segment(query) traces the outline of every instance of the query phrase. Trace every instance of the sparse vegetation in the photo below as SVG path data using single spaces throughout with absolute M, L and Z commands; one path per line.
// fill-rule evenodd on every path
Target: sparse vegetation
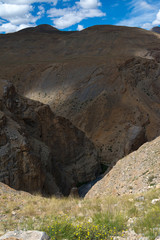
M 148 210 L 145 214 L 141 215 L 141 216 L 137 221 L 134 228 L 136 231 L 137 232 L 144 232 L 145 235 L 150 237 L 150 239 L 155 239 L 160 233 L 160 202 L 157 202 L 154 206 L 153 203 L 151 207 L 151 205 L 148 206 Z
M 111 196 L 95 199 L 79 199 L 65 198 L 61 199 L 51 198 L 44 198 L 40 196 L 33 196 L 29 194 L 19 193 L 5 193 L 1 194 L 0 212 L 1 216 L 0 225 L 0 232 L 18 229 L 29 230 L 43 230 L 53 239 L 61 240 L 62 239 L 79 239 L 83 240 L 111 239 L 115 236 L 122 236 L 126 234 L 128 228 L 134 229 L 138 234 L 142 234 L 149 237 L 152 240 L 160 233 L 160 200 L 153 205 L 152 200 L 160 198 L 160 189 L 155 189 L 141 195 L 125 195 L 121 197 Z M 134 220 L 131 226 L 129 224 L 130 218 Z

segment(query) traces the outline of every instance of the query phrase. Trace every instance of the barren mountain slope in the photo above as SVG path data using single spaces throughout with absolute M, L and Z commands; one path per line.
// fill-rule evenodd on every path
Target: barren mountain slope
M 151 140 L 160 134 L 160 35 L 143 29 L 113 26 L 95 26 L 84 30 L 80 32 L 65 32 L 56 30 L 46 26 L 39 26 L 35 28 L 31 28 L 12 34 L 0 35 L 0 76 L 11 80 L 16 86 L 21 94 L 30 98 L 49 104 L 54 112 L 69 119 L 79 128 L 85 132 L 88 136 L 100 150 L 101 154 L 101 162 L 108 163 L 115 162 L 120 158 L 134 150 L 148 140 Z
M 135 193 L 142 192 L 146 191 L 151 188 L 156 187 L 160 188 L 160 173 L 159 175 L 160 169 L 160 136 L 154 140 L 150 142 L 146 143 L 137 150 L 133 152 L 129 155 L 118 161 L 111 171 L 105 175 L 105 177 L 93 186 L 91 190 L 87 193 L 86 198 L 98 197 L 111 194 L 115 194 L 119 195 L 131 193 Z
M 60 194 L 69 195 L 71 188 L 83 182 L 93 180 L 100 171 L 100 166 L 97 153 L 94 146 L 85 135 L 84 133 L 71 124 L 71 122 L 62 117 L 56 117 L 47 105 L 22 97 L 18 94 L 17 94 L 13 85 L 4 80 L 0 80 L 0 181 L 14 188 L 31 192 L 39 192 L 47 194 Z
M 153 27 L 152 30 L 153 32 L 160 33 L 160 27 L 156 26 L 157 27 Z

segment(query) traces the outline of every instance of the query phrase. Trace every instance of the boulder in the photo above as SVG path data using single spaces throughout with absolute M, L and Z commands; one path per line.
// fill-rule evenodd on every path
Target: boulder
M 50 240 L 49 236 L 44 232 L 38 231 L 11 231 L 9 232 L 4 235 L 0 237 L 0 240 Z

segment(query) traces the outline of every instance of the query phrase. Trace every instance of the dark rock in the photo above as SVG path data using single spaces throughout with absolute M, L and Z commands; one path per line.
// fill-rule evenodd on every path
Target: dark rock
M 157 33 L 160 33 L 160 27 L 156 26 L 157 27 L 154 27 L 150 30 Z
M 55 116 L 48 106 L 22 97 L 16 93 L 14 86 L 6 81 L 0 81 L 0 98 L 3 103 L 3 111 L 0 112 L 0 118 L 5 128 L 1 129 L 0 134 L 0 181 L 14 188 L 31 192 L 39 192 L 47 194 L 68 195 L 72 187 L 80 182 L 93 180 L 100 171 L 100 166 L 97 153 L 93 144 L 88 139 L 85 134 L 72 125 L 69 120 L 64 118 Z
M 69 196 L 73 198 L 78 198 L 79 197 L 78 188 L 76 187 L 72 187 L 71 192 L 70 190 L 70 195 Z

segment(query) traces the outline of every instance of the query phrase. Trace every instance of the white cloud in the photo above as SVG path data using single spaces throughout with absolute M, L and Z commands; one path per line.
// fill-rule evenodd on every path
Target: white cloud
M 1 29 L 9 29 L 4 32 L 13 32 L 15 28 L 15 30 L 20 29 L 24 26 L 24 27 L 34 23 L 41 17 L 42 13 L 42 9 L 40 9 L 37 16 L 33 16 L 31 13 L 33 9 L 34 8 L 30 5 L 19 5 L 6 3 L 4 4 L 0 3 L 0 17 L 4 19 L 4 20 L 8 22 L 7 24 L 2 24 Z
M 45 8 L 44 7 L 40 5 L 39 7 L 38 5 L 39 12 L 37 14 L 38 16 L 42 16 L 45 12 Z
M 0 0 L 1 3 L 5 3 L 12 4 L 14 3 L 16 5 L 25 5 L 25 4 L 29 5 L 37 2 L 38 3 L 53 3 L 53 5 L 56 5 L 57 4 L 57 0 L 13 0 L 15 1 L 11 0 Z
M 156 19 L 154 20 L 152 24 L 155 26 L 156 25 L 160 25 L 160 10 L 159 10 L 156 16 Z
M 79 23 L 84 19 L 96 17 L 101 17 L 107 15 L 99 9 L 99 6 L 101 6 L 101 2 L 98 0 L 79 0 L 81 1 L 77 2 L 76 3 L 73 7 L 69 8 L 58 9 L 56 8 L 51 8 L 51 9 L 47 11 L 48 15 L 53 21 L 53 23 L 56 28 L 63 29 L 71 26 L 77 23 Z
M 32 4 L 30 3 L 39 2 L 48 2 L 53 3 L 53 5 L 58 1 L 56 0 L 51 0 L 53 1 L 45 0 L 41 1 L 35 0 L 14 0 L 16 1 L 10 0 L 0 0 L 0 18 L 2 19 L 0 23 L 0 32 L 11 32 L 19 30 L 26 27 L 35 25 L 36 21 L 42 17 L 42 16 L 45 12 L 45 8 L 42 6 L 38 6 L 39 11 L 38 11 L 36 16 L 33 15 L 32 12 L 34 9 Z M 5 20 L 5 24 L 4 22 Z
M 55 27 L 61 29 L 63 29 L 71 26 L 82 21 L 83 19 L 96 17 L 100 17 L 105 16 L 105 13 L 98 9 L 78 9 L 80 10 L 74 9 L 52 9 L 54 14 L 52 16 L 51 11 L 49 16 L 52 17 L 53 22 Z M 57 17 L 59 18 L 56 18 Z
M 150 30 L 153 26 L 152 23 L 144 23 L 141 27 L 145 29 L 146 29 Z
M 28 5 L 24 5 L 8 4 L 5 3 L 5 4 L 0 3 L 0 17 L 6 19 L 8 19 L 12 17 L 18 16 L 22 16 L 28 12 L 32 10 L 32 6 Z
M 4 32 L 8 33 L 18 31 L 25 28 L 33 26 L 34 25 L 29 25 L 21 24 L 18 26 L 15 25 L 11 23 L 5 23 L 1 25 L 0 28 L 0 32 Z
M 157 26 L 159 21 L 158 20 L 159 18 L 157 13 L 158 11 L 160 6 L 160 2 L 155 2 L 151 4 L 151 1 L 139 0 L 132 0 L 128 5 L 128 6 L 130 10 L 130 14 L 123 20 L 117 23 L 119 24 L 116 25 L 121 25 L 133 27 L 139 27 L 147 29 L 151 29 L 156 23 L 157 21 Z M 157 18 L 156 18 L 156 14 L 157 14 Z M 156 19 L 155 21 L 155 17 Z
M 142 12 L 146 11 L 144 12 L 155 10 L 156 6 L 148 3 L 147 1 L 143 0 L 133 0 L 129 3 L 130 7 L 131 9 L 132 7 L 132 13 L 130 14 L 134 15 L 132 14 L 137 14 L 141 12 Z
M 0 27 L 0 32 L 4 32 L 8 33 L 9 32 L 13 32 L 17 30 L 17 27 L 14 25 L 10 23 L 4 23 L 6 24 L 2 24 Z
M 79 23 L 84 19 L 96 17 L 101 17 L 107 15 L 100 10 L 101 3 L 100 0 L 80 0 L 74 3 L 73 7 L 68 7 L 60 9 L 53 7 L 57 4 L 58 0 L 4 0 L 0 0 L 0 18 L 6 22 L 0 22 L 0 32 L 11 32 L 16 31 L 20 29 L 24 26 L 29 26 L 36 25 L 37 20 L 41 18 L 45 13 L 45 4 L 39 5 L 37 13 L 33 15 L 34 8 L 33 3 L 50 3 L 50 8 L 47 12 L 48 16 L 52 19 L 54 26 L 60 29 L 63 29 L 71 26 L 77 23 Z
M 81 1 L 75 3 L 78 3 L 76 4 L 83 8 L 91 9 L 98 8 L 96 7 L 101 6 L 101 2 L 97 0 L 79 0 Z
M 145 25 L 147 30 L 148 28 L 147 29 L 148 25 L 150 29 L 150 24 L 148 23 L 151 23 L 154 18 L 155 14 L 153 13 L 144 14 L 146 13 L 142 14 L 138 16 L 132 17 L 128 19 L 123 20 L 118 23 L 118 25 L 124 26 L 137 27 L 145 27 Z
M 77 30 L 80 31 L 84 29 L 84 27 L 82 25 L 78 25 Z

